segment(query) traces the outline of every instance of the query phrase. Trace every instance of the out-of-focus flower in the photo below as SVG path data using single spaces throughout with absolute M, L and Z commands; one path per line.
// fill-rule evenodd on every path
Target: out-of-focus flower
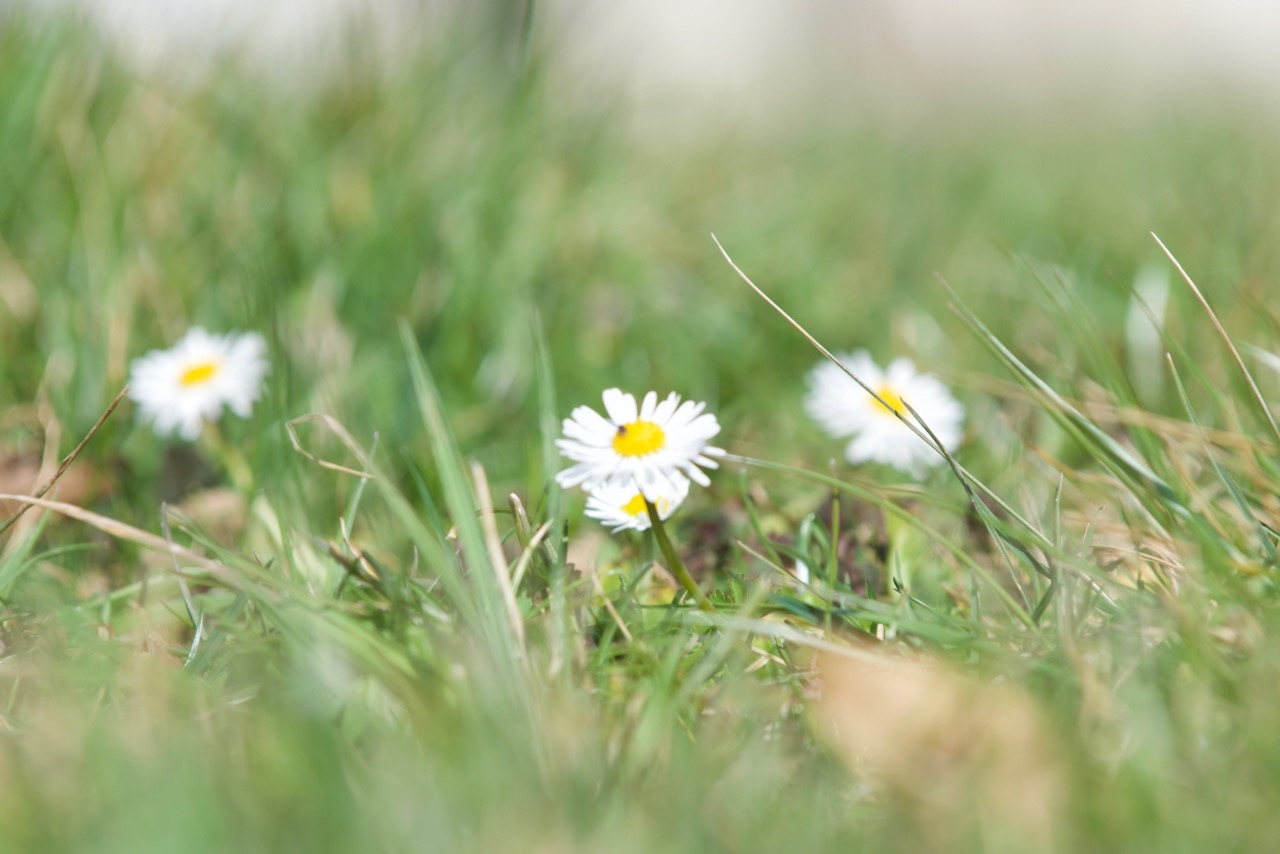
M 140 419 L 151 423 L 159 436 L 175 433 L 187 442 L 198 438 L 206 421 L 217 421 L 225 406 L 238 416 L 248 417 L 261 392 L 263 381 L 269 369 L 265 339 L 255 332 L 214 335 L 194 326 L 170 349 L 152 351 L 133 361 L 130 372 L 130 398 L 136 402 Z
M 818 424 L 833 437 L 850 439 L 844 451 L 850 463 L 880 462 L 919 478 L 931 467 L 942 462 L 943 458 L 899 420 L 898 415 L 913 420 L 903 401 L 911 405 L 949 453 L 957 447 L 961 439 L 964 411 L 942 382 L 930 375 L 918 373 L 910 359 L 898 358 L 882 371 L 864 349 L 839 357 L 840 361 L 880 397 L 878 402 L 835 364 L 825 361 L 814 368 L 808 376 L 809 391 L 804 406 Z
M 678 480 L 687 478 L 701 485 L 709 485 L 709 480 L 702 468 L 717 468 L 714 458 L 726 452 L 706 443 L 721 430 L 715 416 L 704 412 L 705 403 L 684 401 L 674 392 L 659 403 L 656 392 L 647 392 L 639 409 L 633 396 L 613 387 L 602 393 L 607 418 L 586 406 L 577 407 L 563 423 L 564 437 L 555 443 L 564 456 L 577 463 L 555 476 L 562 488 L 580 485 L 591 494 L 605 486 L 636 491 L 656 502 L 679 493 Z
M 1136 275 L 1125 323 L 1125 338 L 1129 373 L 1139 398 L 1147 402 L 1158 401 L 1163 389 L 1166 367 L 1164 359 L 1165 347 L 1162 336 L 1170 292 L 1168 276 L 1163 269 L 1156 267 L 1145 267 Z

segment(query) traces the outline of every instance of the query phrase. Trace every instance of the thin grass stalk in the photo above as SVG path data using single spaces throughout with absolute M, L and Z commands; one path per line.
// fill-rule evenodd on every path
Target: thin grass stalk
M 126 384 L 117 394 L 85 436 L 67 456 L 63 458 L 53 476 L 32 495 L 36 498 L 42 498 L 53 487 L 101 428 L 127 394 L 130 387 Z M 0 525 L 0 535 L 2 535 L 34 505 L 24 504 Z
M 1257 405 L 1273 435 L 1280 441 L 1280 427 L 1272 414 L 1260 390 L 1227 332 L 1203 294 L 1176 258 L 1153 231 L 1151 235 L 1162 251 L 1175 267 L 1204 309 L 1243 375 Z

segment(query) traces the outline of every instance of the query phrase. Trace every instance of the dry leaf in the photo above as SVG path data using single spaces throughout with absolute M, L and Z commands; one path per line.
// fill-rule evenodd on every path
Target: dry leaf
M 817 728 L 856 774 L 880 786 L 919 813 L 922 834 L 945 848 L 958 823 L 980 822 L 983 840 L 1002 839 L 1023 850 L 1051 851 L 1055 818 L 1062 802 L 1062 776 L 1051 746 L 1054 738 L 1031 698 L 1011 687 L 987 684 L 961 675 L 937 663 L 862 651 L 857 658 L 822 652 L 817 659 L 818 698 L 812 709 Z

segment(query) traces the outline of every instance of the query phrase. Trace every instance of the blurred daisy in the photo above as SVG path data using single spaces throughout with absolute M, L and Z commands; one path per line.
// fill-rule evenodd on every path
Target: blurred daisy
M 880 462 L 919 478 L 932 466 L 943 462 L 943 458 L 897 418 L 898 413 L 911 422 L 912 417 L 902 402 L 909 403 L 949 452 L 957 448 L 962 435 L 963 409 L 941 382 L 931 375 L 917 373 L 912 361 L 898 357 L 883 372 L 864 349 L 839 357 L 850 371 L 878 394 L 883 403 L 871 396 L 835 364 L 825 361 L 814 368 L 808 376 L 809 390 L 804 407 L 824 430 L 835 438 L 850 438 L 844 453 L 850 463 Z
M 613 485 L 603 485 L 589 493 L 584 515 L 597 520 L 614 532 L 626 529 L 641 531 L 649 529 L 652 525 L 647 512 L 644 497 L 635 486 Z M 678 473 L 672 477 L 673 492 L 660 495 L 653 502 L 661 520 L 665 521 L 677 509 L 687 496 L 689 488 L 689 480 Z
M 638 409 L 634 397 L 615 388 L 602 393 L 607 418 L 585 406 L 577 407 L 563 423 L 564 437 L 555 443 L 563 455 L 577 464 L 559 473 L 555 478 L 562 487 L 581 485 L 590 493 L 604 486 L 635 490 L 655 501 L 679 493 L 677 479 L 688 478 L 703 486 L 709 485 L 709 479 L 699 467 L 716 468 L 717 464 L 711 457 L 721 456 L 726 452 L 706 444 L 720 429 L 715 416 L 704 412 L 705 403 L 684 401 L 674 392 L 660 403 L 655 392 L 647 393 Z
M 171 349 L 152 351 L 132 362 L 130 372 L 130 396 L 138 405 L 139 418 L 152 423 L 156 434 L 163 436 L 176 432 L 183 440 L 192 441 L 200 435 L 205 421 L 217 421 L 224 405 L 240 417 L 248 417 L 261 391 L 263 380 L 269 369 L 265 339 L 256 332 L 213 335 L 198 327 L 193 327 Z

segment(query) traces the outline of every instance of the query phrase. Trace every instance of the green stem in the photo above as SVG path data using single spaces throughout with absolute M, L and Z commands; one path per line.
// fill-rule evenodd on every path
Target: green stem
M 702 610 L 712 613 L 716 610 L 709 599 L 693 579 L 684 563 L 676 552 L 673 545 L 666 533 L 662 521 L 654 504 L 645 498 L 646 508 L 656 540 L 670 570 Z
M 248 494 L 252 492 L 254 481 L 252 471 L 241 449 L 226 440 L 215 422 L 206 422 L 201 439 L 213 457 L 221 463 L 232 483 L 239 491 Z
M 830 591 L 835 591 L 839 570 L 840 522 L 840 494 L 838 490 L 832 490 L 832 498 L 831 531 L 830 531 L 826 582 Z M 834 609 L 834 599 L 828 605 L 824 619 L 827 636 L 831 636 L 832 626 L 832 616 Z

